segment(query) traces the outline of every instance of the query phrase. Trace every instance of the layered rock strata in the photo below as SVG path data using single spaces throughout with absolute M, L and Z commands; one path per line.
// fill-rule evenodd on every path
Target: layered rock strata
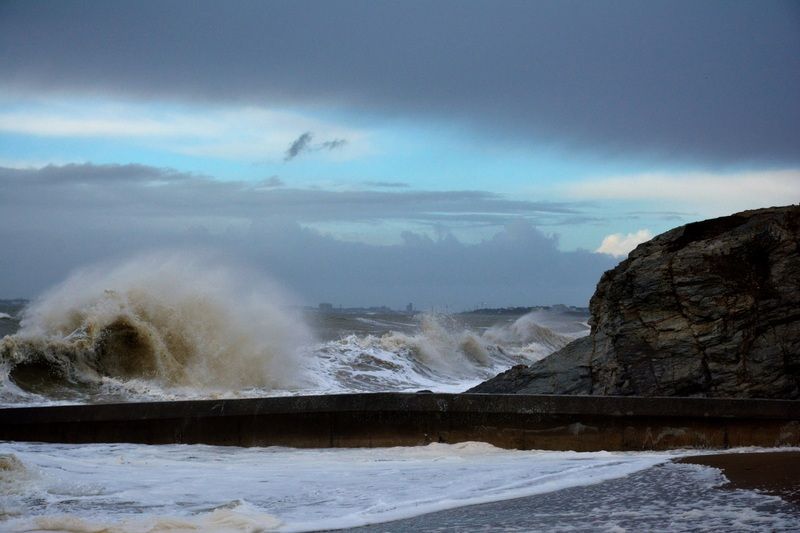
M 533 365 L 516 367 L 474 388 L 470 392 L 508 393 L 734 397 L 800 399 L 800 205 L 754 210 L 680 226 L 638 246 L 621 264 L 603 275 L 591 300 L 591 333 Z

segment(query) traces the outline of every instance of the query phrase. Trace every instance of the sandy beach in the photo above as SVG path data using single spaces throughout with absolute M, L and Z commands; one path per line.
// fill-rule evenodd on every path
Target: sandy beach
M 794 451 L 778 452 L 760 453 L 724 453 L 712 455 L 694 456 L 681 459 L 676 462 L 703 465 L 720 469 L 729 481 L 723 488 L 753 490 L 779 496 L 785 500 L 800 507 L 800 452 Z

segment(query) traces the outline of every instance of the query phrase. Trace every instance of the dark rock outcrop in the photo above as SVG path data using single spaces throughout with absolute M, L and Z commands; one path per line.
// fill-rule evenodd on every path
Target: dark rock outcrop
M 685 225 L 660 235 L 638 246 L 625 261 L 603 275 L 591 300 L 591 334 L 571 344 L 530 367 L 516 367 L 476 387 L 468 392 L 723 397 L 800 399 L 800 205 L 755 210 Z

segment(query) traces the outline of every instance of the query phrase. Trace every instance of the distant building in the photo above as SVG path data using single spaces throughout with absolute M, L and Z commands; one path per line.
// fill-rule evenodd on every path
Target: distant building
M 408 303 L 406 307 L 406 312 L 410 314 L 413 313 L 414 309 L 413 307 L 413 303 Z
M 320 303 L 318 307 L 319 311 L 322 312 L 332 312 L 333 310 L 333 305 L 330 303 Z

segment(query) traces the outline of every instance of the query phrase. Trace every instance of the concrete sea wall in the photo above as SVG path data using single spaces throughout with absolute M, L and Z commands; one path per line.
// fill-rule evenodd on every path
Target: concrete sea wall
M 201 443 L 217 445 L 317 447 L 362 447 L 422 445 L 432 442 L 484 441 L 505 448 L 593 451 L 598 450 L 633 450 L 696 447 L 722 448 L 742 446 L 800 446 L 800 402 L 787 400 L 517 395 L 480 394 L 376 393 L 248 399 L 108 404 L 0 409 L 0 439 L 68 443 L 123 442 L 155 444 L 178 443 Z

